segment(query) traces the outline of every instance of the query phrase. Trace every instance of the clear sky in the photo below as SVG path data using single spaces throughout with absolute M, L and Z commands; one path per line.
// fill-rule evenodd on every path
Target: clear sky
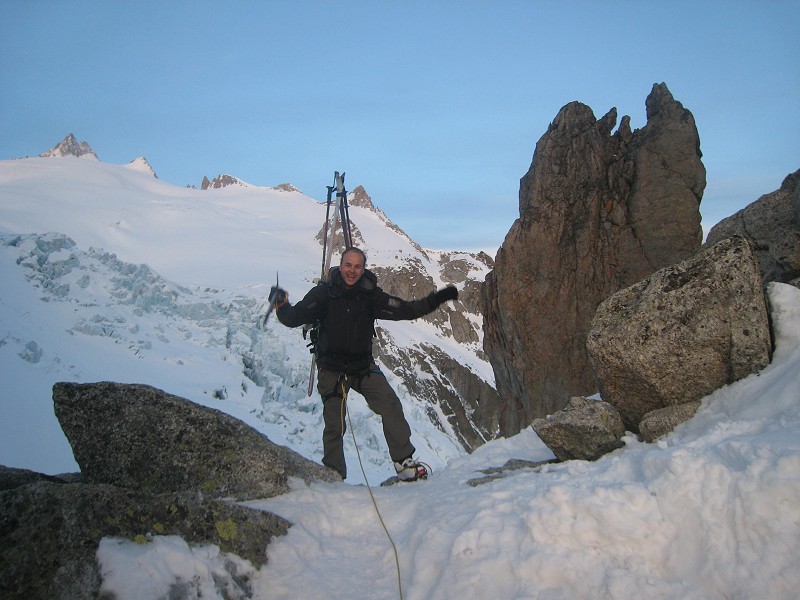
M 362 184 L 380 209 L 424 247 L 496 250 L 518 214 L 519 180 L 530 165 L 535 145 L 561 107 L 574 99 L 589 105 L 598 119 L 613 107 L 631 116 L 633 129 L 645 126 L 645 99 L 654 83 L 665 82 L 675 98 L 695 115 L 709 179 L 701 209 L 706 227 L 778 187 L 786 175 L 800 168 L 800 1 L 477 1 L 469 0 L 319 1 L 91 1 L 1 0 L 0 13 L 0 159 L 39 155 L 70 133 L 90 143 L 102 161 L 122 164 L 144 155 L 162 180 L 186 186 L 225 172 L 262 187 L 288 182 L 321 201 L 336 170 L 345 171 L 348 190 Z

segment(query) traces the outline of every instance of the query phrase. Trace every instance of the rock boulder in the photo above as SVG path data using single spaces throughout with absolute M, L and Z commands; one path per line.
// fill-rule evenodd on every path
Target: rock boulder
M 155 496 L 110 485 L 62 484 L 42 480 L 0 492 L 0 586 L 5 598 L 66 600 L 97 597 L 101 580 L 96 558 L 97 547 L 103 537 L 120 537 L 143 543 L 157 535 L 178 535 L 192 544 L 215 544 L 222 551 L 247 559 L 257 568 L 266 563 L 266 547 L 271 539 L 288 531 L 289 523 L 276 515 L 216 500 L 204 499 L 202 494 L 164 494 Z
M 670 406 L 652 411 L 646 414 L 639 423 L 639 428 L 642 441 L 649 442 L 654 442 L 659 438 L 671 432 L 675 427 L 692 418 L 700 406 L 700 401 L 695 401 L 677 405 Z
M 619 414 L 611 405 L 603 401 L 590 400 L 582 397 L 573 397 L 564 409 L 546 418 L 533 420 L 532 428 L 559 460 L 594 460 L 613 450 L 623 446 L 621 439 L 626 431 Z
M 647 413 L 662 408 L 696 401 L 717 389 L 764 368 L 770 362 L 771 340 L 766 303 L 756 258 L 747 240 L 739 235 L 727 239 L 681 263 L 660 270 L 639 283 L 616 293 L 601 304 L 592 322 L 587 341 L 587 348 L 598 379 L 603 399 L 616 407 L 628 428 L 638 432 L 640 422 Z
M 229 415 L 145 385 L 106 382 L 83 384 L 61 382 L 54 385 L 53 394 L 56 415 L 71 445 L 85 482 L 116 485 L 150 493 L 161 493 L 198 490 L 210 497 L 242 500 L 271 497 L 288 491 L 287 478 L 291 476 L 330 481 L 340 480 L 337 474 L 300 456 L 287 448 L 275 444 L 251 427 Z

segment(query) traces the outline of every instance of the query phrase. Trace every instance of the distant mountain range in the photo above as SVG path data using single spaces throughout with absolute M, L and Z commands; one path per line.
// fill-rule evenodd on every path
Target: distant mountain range
M 311 359 L 300 331 L 285 328 L 274 320 L 261 329 L 265 295 L 278 276 L 294 302 L 301 298 L 319 276 L 324 205 L 286 183 L 269 188 L 246 185 L 233 176 L 221 176 L 205 189 L 183 188 L 159 181 L 144 157 L 122 166 L 100 162 L 89 144 L 70 136 L 40 157 L 0 162 L 0 245 L 4 277 L 0 317 L 5 326 L 1 348 L 3 411 L 21 414 L 0 427 L 0 463 L 9 455 L 20 459 L 12 465 L 51 473 L 70 469 L 69 458 L 64 456 L 65 441 L 52 414 L 51 386 L 57 381 L 113 380 L 146 383 L 244 418 L 274 440 L 320 461 L 322 423 L 318 395 L 306 396 Z M 456 284 L 461 294 L 459 301 L 415 322 L 379 322 L 376 352 L 410 419 L 418 451 L 434 468 L 490 439 L 495 432 L 483 430 L 471 417 L 494 393 L 492 370 L 483 353 L 479 287 L 493 263 L 488 255 L 423 249 L 376 207 L 365 190 L 358 186 L 349 196 L 355 242 L 364 249 L 383 289 L 403 297 L 416 299 L 445 284 Z M 349 404 L 368 470 L 383 479 L 389 466 L 379 421 L 359 398 Z M 14 425 L 38 419 L 27 412 L 43 415 L 45 423 L 29 436 Z M 43 448 L 61 448 L 51 456 L 42 455 Z

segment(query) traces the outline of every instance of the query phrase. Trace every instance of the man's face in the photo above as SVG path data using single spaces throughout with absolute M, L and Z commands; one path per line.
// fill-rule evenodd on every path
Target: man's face
M 355 286 L 363 275 L 365 266 L 363 258 L 360 253 L 351 251 L 344 254 L 340 264 L 340 271 L 344 279 L 345 286 L 349 288 Z

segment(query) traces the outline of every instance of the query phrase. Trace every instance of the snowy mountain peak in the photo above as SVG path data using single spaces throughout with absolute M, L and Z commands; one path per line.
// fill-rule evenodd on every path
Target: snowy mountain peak
M 370 197 L 363 186 L 359 185 L 351 192 L 351 196 L 348 200 L 350 206 L 356 206 L 366 208 L 375 211 L 375 208 Z
M 86 158 L 98 160 L 97 155 L 88 143 L 84 141 L 78 142 L 71 132 L 59 143 L 51 149 L 39 155 L 41 157 L 57 157 L 72 156 L 82 158 Z
M 142 156 L 135 159 L 126 165 L 127 168 L 150 175 L 156 179 L 158 179 L 158 177 L 154 170 L 145 157 Z
M 350 207 L 354 207 L 363 208 L 376 215 L 381 222 L 387 227 L 401 236 L 417 250 L 421 254 L 427 257 L 427 254 L 419 244 L 410 238 L 407 233 L 389 219 L 387 215 L 373 204 L 370 196 L 363 186 L 359 185 L 352 191 L 348 193 L 348 203 Z
M 270 188 L 277 191 L 290 192 L 295 192 L 302 193 L 300 190 L 290 183 L 286 182 L 277 185 Z

